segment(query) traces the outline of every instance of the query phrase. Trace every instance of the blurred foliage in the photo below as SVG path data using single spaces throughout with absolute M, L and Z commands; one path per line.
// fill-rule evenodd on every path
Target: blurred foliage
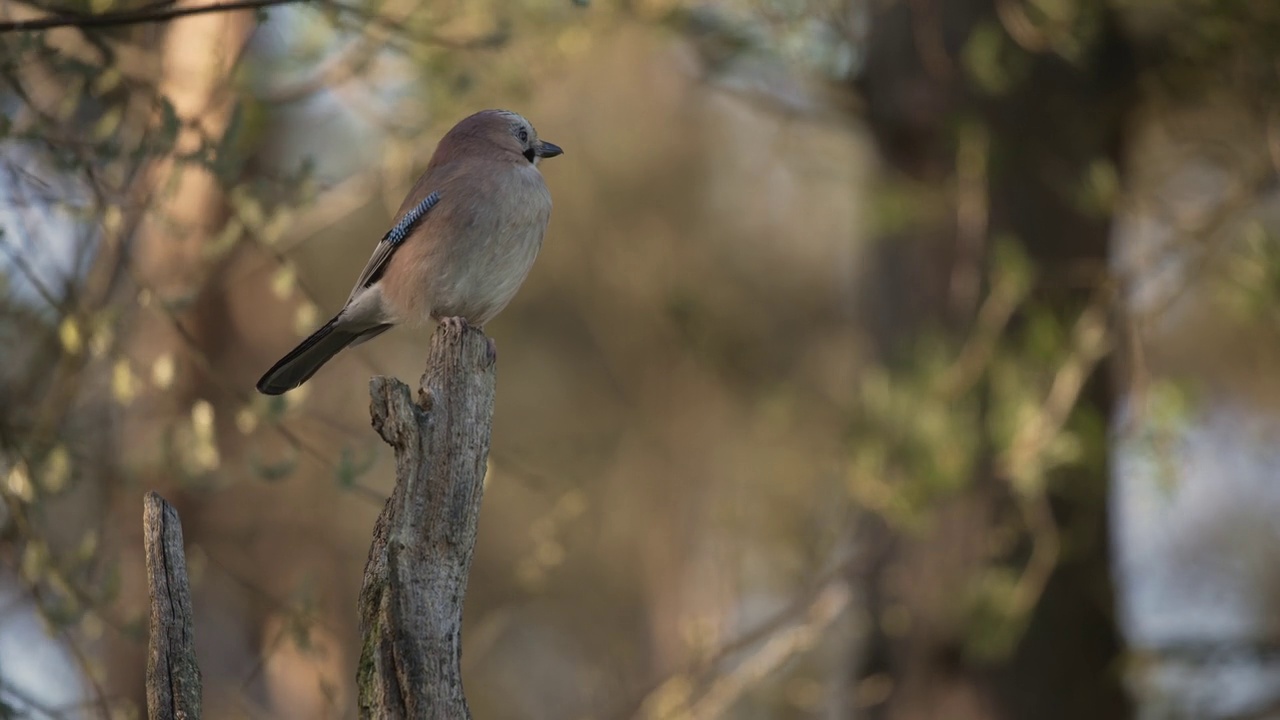
M 109 448 L 122 440 L 110 429 L 124 413 L 157 413 L 156 398 L 190 386 L 191 373 L 212 373 L 215 387 L 227 384 L 208 360 L 187 363 L 192 348 L 182 343 L 142 361 L 130 343 L 151 312 L 168 318 L 189 343 L 192 311 L 214 277 L 249 245 L 270 249 L 282 241 L 298 215 L 314 205 L 322 187 L 309 157 L 282 172 L 266 174 L 260 158 L 279 109 L 271 98 L 254 95 L 255 53 L 248 45 L 225 88 L 238 96 L 225 125 L 213 134 L 202 117 L 181 116 L 168 95 L 173 83 L 154 73 L 166 51 L 153 31 L 125 28 L 80 36 L 64 31 L 8 33 L 0 37 L 0 137 L 6 205 L 0 225 L 4 253 L 1 333 L 9 335 L 0 390 L 4 410 L 0 430 L 0 472 L 6 557 L 52 633 L 75 646 L 98 643 L 104 622 L 136 644 L 144 625 L 136 607 L 121 602 L 121 567 L 98 539 L 120 535 L 109 514 L 92 508 L 112 495 L 109 483 L 135 484 L 139 467 Z M 510 7 L 470 3 L 409 14 L 388 26 L 376 8 L 330 6 L 279 11 L 300 22 L 287 30 L 301 68 L 310 73 L 343 46 L 366 45 L 350 73 L 364 72 L 371 59 L 397 53 L 434 78 L 432 104 L 443 104 L 467 88 L 472 67 L 452 46 L 473 45 L 483 52 L 504 46 L 509 32 Z M 163 291 L 147 286 L 131 264 L 133 255 L 168 251 L 138 232 L 141 216 L 150 213 L 162 232 L 178 238 L 194 231 L 166 217 L 164 207 L 183 191 L 183 174 L 208 174 L 226 196 L 227 217 L 200 245 L 196 266 L 183 269 L 190 282 Z M 224 411 L 201 393 L 173 418 L 155 417 L 162 425 L 160 454 L 179 486 L 206 493 L 228 485 Z M 290 401 L 254 399 L 245 397 L 232 412 L 235 428 L 244 435 L 280 426 Z M 280 480 L 294 471 L 300 450 L 295 444 L 273 459 L 256 449 L 229 455 L 263 480 Z M 343 447 L 334 470 L 336 485 L 351 489 L 373 465 L 368 450 Z M 304 648 L 315 613 L 314 601 L 286 601 L 294 643 Z M 270 286 L 278 301 L 293 301 L 301 292 L 292 262 L 275 252 L 279 267 Z M 76 651 L 83 672 L 97 687 L 103 680 L 102 660 Z M 314 302 L 298 304 L 295 333 L 308 329 L 318 317 Z M 370 27 L 382 27 L 382 35 L 418 39 L 393 48 L 374 44 Z M 280 19 L 260 13 L 254 23 L 269 35 L 281 33 Z M 326 81 L 289 90 L 296 99 L 327 91 Z M 77 10 L 98 13 L 132 8 L 92 2 Z M 148 174 L 165 168 L 154 184 Z M 537 15 L 538 6 L 518 10 Z
M 810 236 L 830 236 L 844 208 L 803 205 L 826 184 L 825 145 L 807 145 L 801 172 L 784 161 L 795 138 L 763 129 L 774 116 L 790 117 L 807 139 L 824 137 L 803 111 L 836 108 L 842 132 L 867 133 L 846 100 L 864 73 L 876 9 L 866 2 L 737 0 L 718 2 L 392 2 L 366 4 L 315 3 L 255 14 L 201 112 L 182 112 L 162 27 L 0 34 L 0 259 L 0 556 L 60 642 L 92 648 L 75 656 L 90 685 L 104 685 L 111 641 L 141 639 L 144 621 L 123 553 L 138 485 L 165 482 L 202 516 L 192 530 L 192 575 L 230 576 L 247 601 L 205 577 L 209 600 L 253 616 L 250 676 L 218 678 L 232 695 L 262 680 L 272 659 L 293 650 L 314 664 L 315 693 L 334 707 L 347 703 L 336 645 L 351 641 L 346 596 L 313 573 L 358 562 L 368 535 L 361 512 L 382 502 L 378 474 L 387 464 L 341 392 L 308 388 L 277 399 L 252 395 L 248 379 L 269 348 L 310 330 L 345 292 L 345 267 L 368 248 L 346 235 L 375 236 L 447 123 L 484 98 L 523 107 L 560 72 L 593 63 L 636 22 L 667 29 L 662 42 L 693 49 L 705 84 L 687 95 L 639 80 L 655 50 L 636 51 L 613 82 L 556 94 L 578 120 L 622 135 L 563 143 L 588 159 L 557 188 L 557 226 L 573 251 L 539 261 L 554 289 L 532 288 L 510 335 L 523 351 L 506 408 L 524 433 L 491 459 L 493 549 L 477 563 L 478 651 L 499 685 L 520 624 L 547 674 L 610 673 L 575 709 L 634 702 L 646 717 L 712 718 L 749 696 L 761 716 L 819 716 L 822 683 L 847 682 L 861 700 L 892 697 L 894 676 L 853 677 L 810 656 L 863 630 L 831 630 L 855 601 L 832 588 L 863 583 L 870 572 L 843 567 L 843 555 L 881 552 L 861 527 L 883 522 L 889 544 L 931 538 L 953 504 L 978 493 L 998 498 L 981 529 L 981 561 L 946 599 L 964 657 L 998 666 L 1018 651 L 1055 569 L 1083 553 L 1092 527 L 1054 510 L 1105 483 L 1109 410 L 1084 397 L 1117 341 L 1110 275 L 1097 271 L 1069 301 L 1053 289 L 1074 270 L 1030 257 L 1038 237 L 1019 237 L 990 220 L 992 186 L 1024 147 L 964 104 L 945 111 L 945 179 L 924 181 L 865 158 L 834 159 L 873 167 L 856 189 L 856 237 L 841 237 L 848 252 L 801 259 Z M 1257 2 L 1006 0 L 957 32 L 920 25 L 920 48 L 933 37 L 978 104 L 1016 97 L 1047 61 L 1079 70 L 1097 62 L 1114 15 L 1144 63 L 1143 76 L 1192 86 L 1226 76 L 1252 89 L 1240 103 L 1272 102 L 1280 11 Z M 1241 318 L 1275 320 L 1280 258 L 1266 224 L 1248 223 L 1221 261 L 1220 301 Z M 877 302 L 929 310 L 896 316 L 892 343 L 855 324 L 848 297 L 861 293 L 821 274 L 865 262 L 876 275 L 879 251 L 913 253 L 907 281 Z M 1083 216 L 1108 222 L 1131 193 L 1123 163 L 1100 155 L 1069 171 L 1048 166 L 1054 193 Z M 1187 385 L 1163 378 L 1146 386 L 1144 443 L 1173 470 L 1178 433 L 1196 407 Z M 652 129 L 610 93 L 633 82 L 655 96 L 638 103 L 697 105 L 693 95 L 771 100 L 718 116 L 672 113 L 681 123 Z M 973 308 L 949 315 L 929 304 L 940 291 L 935 265 L 974 272 Z M 192 176 L 212 178 L 209 222 L 188 224 L 172 215 Z M 884 613 L 883 632 L 900 637 L 932 620 L 901 604 Z M 959 227 L 977 247 L 976 257 L 945 257 L 932 238 Z M 138 257 L 174 252 L 173 286 L 141 273 Z M 753 643 L 731 644 L 766 607 L 785 610 Z M 750 206 L 716 207 L 719 186 L 753 190 Z M 272 523 L 305 515 L 292 536 L 260 543 Z M 144 5 L 86 0 L 67 9 L 100 14 Z M 813 574 L 827 579 L 808 595 L 797 590 Z M 17 711 L 0 691 L 0 718 Z M 196 254 L 175 250 L 195 237 Z

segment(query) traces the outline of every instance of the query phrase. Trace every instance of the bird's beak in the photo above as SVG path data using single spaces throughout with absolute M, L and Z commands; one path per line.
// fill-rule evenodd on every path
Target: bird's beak
M 539 141 L 539 147 L 537 153 L 538 156 L 542 158 L 550 158 L 564 154 L 562 148 L 550 142 L 544 141 Z

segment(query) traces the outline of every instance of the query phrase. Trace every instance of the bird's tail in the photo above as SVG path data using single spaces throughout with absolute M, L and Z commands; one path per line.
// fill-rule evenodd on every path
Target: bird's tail
M 336 316 L 303 341 L 266 372 L 256 385 L 258 391 L 267 395 L 279 395 L 298 387 L 309 379 L 321 367 L 346 347 L 368 339 L 388 329 L 390 325 L 380 325 L 357 332 L 340 328 Z

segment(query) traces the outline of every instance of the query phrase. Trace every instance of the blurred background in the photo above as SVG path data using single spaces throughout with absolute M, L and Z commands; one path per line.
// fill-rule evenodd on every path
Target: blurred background
M 177 505 L 184 520 L 207 718 L 355 718 L 356 598 L 374 521 L 394 480 L 389 451 L 368 427 L 370 375 L 420 376 L 429 333 L 403 328 L 342 355 L 301 390 L 270 400 L 252 391 L 260 372 L 338 307 L 443 131 L 486 106 L 518 110 L 567 152 L 542 166 L 556 204 L 543 252 L 515 302 L 486 328 L 500 348 L 495 429 L 463 633 L 467 692 L 476 718 L 556 720 L 1258 718 L 1280 717 L 1280 183 L 1280 5 L 1218 0 L 259 0 L 255 9 L 154 21 L 197 0 L 0 0 L 0 718 L 139 718 L 143 712 L 146 588 L 140 523 L 143 492 L 156 489 Z M 56 27 L 24 31 L 17 21 L 54 16 Z

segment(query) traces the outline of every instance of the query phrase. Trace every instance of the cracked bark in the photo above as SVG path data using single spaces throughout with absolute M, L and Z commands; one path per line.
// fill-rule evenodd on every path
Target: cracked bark
M 357 673 L 359 716 L 363 718 L 414 718 L 452 720 L 470 717 L 461 682 L 461 620 L 470 563 L 475 543 L 491 431 L 496 371 L 488 340 L 481 331 L 445 321 L 432 337 L 427 368 L 415 403 L 407 386 L 393 378 L 375 377 L 370 381 L 372 425 L 396 453 L 396 486 L 377 521 L 359 598 L 362 651 Z
M 148 492 L 144 500 L 144 539 L 150 602 L 150 625 L 146 682 L 148 717 L 152 720 L 195 720 L 201 717 L 201 676 L 194 650 L 194 635 L 191 597 L 186 568 L 181 524 L 176 509 L 154 492 Z

